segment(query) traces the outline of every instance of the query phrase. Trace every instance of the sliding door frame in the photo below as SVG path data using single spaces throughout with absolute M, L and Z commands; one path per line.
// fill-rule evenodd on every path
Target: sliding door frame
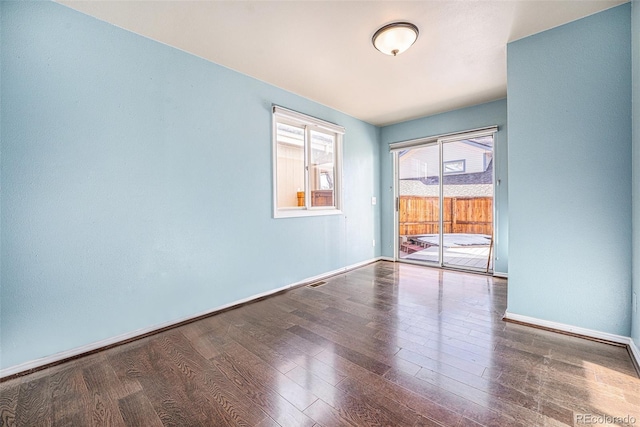
M 491 274 L 493 273 L 493 268 L 488 272 L 482 269 L 458 267 L 450 264 L 444 265 L 444 234 L 443 230 L 444 224 L 443 218 L 444 212 L 443 172 L 443 144 L 459 141 L 476 137 L 493 135 L 492 159 L 493 163 L 492 178 L 493 193 L 492 198 L 492 233 L 493 251 L 490 250 L 491 261 L 495 261 L 495 252 L 497 237 L 496 223 L 497 215 L 496 192 L 497 188 L 496 175 L 497 160 L 496 151 L 496 134 L 498 130 L 498 126 L 490 126 L 471 130 L 409 140 L 390 144 L 390 151 L 392 156 L 393 189 L 394 211 L 393 219 L 394 241 L 394 260 L 406 263 L 449 269 Z M 399 151 L 430 146 L 438 144 L 439 168 L 439 209 L 438 228 L 439 234 L 438 262 L 408 260 L 400 258 L 399 249 L 399 205 L 400 197 L 399 190 L 400 186 L 399 171 Z

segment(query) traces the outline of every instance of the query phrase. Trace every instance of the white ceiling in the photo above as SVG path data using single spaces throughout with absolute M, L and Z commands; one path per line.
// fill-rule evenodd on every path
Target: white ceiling
M 63 4 L 123 28 L 199 56 L 318 102 L 373 124 L 385 125 L 506 97 L 506 43 L 569 22 L 625 2 L 626 0 L 517 0 L 355 1 L 84 1 L 61 0 Z M 396 57 L 383 55 L 372 46 L 371 37 L 380 26 L 398 20 L 413 22 L 419 29 L 420 35 L 416 43 L 406 52 Z

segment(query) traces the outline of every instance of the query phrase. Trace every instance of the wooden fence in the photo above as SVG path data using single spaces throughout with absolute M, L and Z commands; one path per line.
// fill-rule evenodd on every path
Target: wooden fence
M 493 235 L 493 198 L 489 197 L 463 198 L 444 198 L 443 221 L 444 233 L 465 233 Z M 399 202 L 399 235 L 438 234 L 439 210 L 439 197 L 401 196 Z

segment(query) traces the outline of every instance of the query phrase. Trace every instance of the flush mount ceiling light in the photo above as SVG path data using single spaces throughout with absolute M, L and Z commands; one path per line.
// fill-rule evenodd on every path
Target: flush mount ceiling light
M 416 26 L 407 22 L 395 22 L 384 26 L 377 30 L 373 36 L 372 43 L 376 49 L 385 54 L 395 56 L 407 50 L 417 39 L 419 32 Z

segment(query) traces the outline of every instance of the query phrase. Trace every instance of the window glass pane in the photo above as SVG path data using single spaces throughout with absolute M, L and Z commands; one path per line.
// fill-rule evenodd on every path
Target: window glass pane
M 447 161 L 443 162 L 443 170 L 444 174 L 463 173 L 465 172 L 465 160 L 458 160 L 454 161 Z
M 276 131 L 277 171 L 277 208 L 293 208 L 305 205 L 304 194 L 305 183 L 304 180 L 304 128 L 290 125 L 278 122 Z
M 334 206 L 335 192 L 335 135 L 328 134 L 311 130 L 311 148 L 310 171 L 311 206 Z

